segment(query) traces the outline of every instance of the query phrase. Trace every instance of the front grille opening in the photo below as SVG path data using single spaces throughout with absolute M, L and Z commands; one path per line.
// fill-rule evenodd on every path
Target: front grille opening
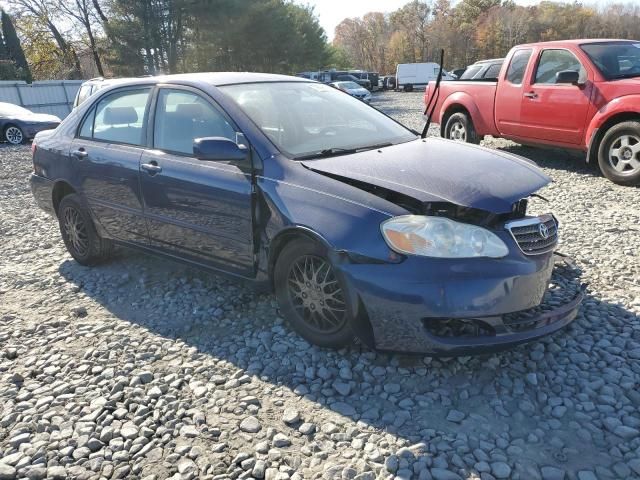
M 555 219 L 550 215 L 543 215 L 545 216 L 529 219 L 531 220 L 513 222 L 507 226 L 523 253 L 530 255 L 541 254 L 553 250 L 558 240 L 558 228 Z
M 425 328 L 432 336 L 444 338 L 477 337 L 495 336 L 495 331 L 488 324 L 478 319 L 464 319 L 442 318 L 423 318 L 422 321 Z

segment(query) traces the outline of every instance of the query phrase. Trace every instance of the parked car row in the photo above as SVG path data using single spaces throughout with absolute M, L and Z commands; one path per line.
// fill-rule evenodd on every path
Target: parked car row
M 370 91 L 378 88 L 379 78 L 378 73 L 359 70 L 354 70 L 344 71 L 332 69 L 333 70 L 317 71 L 313 71 L 301 72 L 295 75 L 298 77 L 314 80 L 327 84 L 338 82 L 353 82 Z

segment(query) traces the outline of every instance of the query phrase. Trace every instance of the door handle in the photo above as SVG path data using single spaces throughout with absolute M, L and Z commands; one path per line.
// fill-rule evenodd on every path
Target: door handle
M 72 155 L 79 159 L 80 160 L 82 160 L 88 156 L 88 154 L 83 147 L 79 148 L 79 149 L 72 151 Z
M 538 94 L 534 92 L 526 92 L 528 93 L 524 93 L 524 97 L 526 97 L 532 99 L 538 98 Z
M 154 175 L 162 171 L 162 167 L 159 166 L 156 161 L 152 161 L 148 163 L 141 164 L 141 168 L 146 171 L 151 175 Z

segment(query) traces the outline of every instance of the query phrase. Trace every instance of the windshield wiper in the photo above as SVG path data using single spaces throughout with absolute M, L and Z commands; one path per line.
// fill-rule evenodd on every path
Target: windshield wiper
M 381 148 L 393 145 L 390 141 L 378 144 L 351 148 L 346 148 L 334 147 L 321 150 L 321 151 L 305 155 L 294 157 L 295 160 L 307 160 L 317 158 L 324 158 L 333 156 L 349 154 L 370 150 Z
M 313 153 L 305 155 L 294 157 L 295 160 L 304 160 L 316 158 L 320 158 L 333 156 L 345 154 L 356 153 L 356 149 L 351 148 L 347 149 L 347 148 L 332 147 Z

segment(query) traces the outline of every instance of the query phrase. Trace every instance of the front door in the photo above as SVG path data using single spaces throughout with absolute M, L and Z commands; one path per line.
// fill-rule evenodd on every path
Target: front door
M 168 253 L 243 275 L 251 273 L 253 269 L 252 177 L 250 159 L 239 162 L 227 161 L 202 161 L 193 157 L 193 139 L 203 137 L 223 137 L 236 140 L 237 129 L 229 118 L 201 92 L 189 88 L 161 87 L 158 91 L 153 122 L 153 147 L 142 154 L 140 176 L 146 217 L 152 246 Z
M 495 102 L 495 118 L 496 126 L 500 134 L 507 137 L 520 137 L 526 133 L 522 125 L 521 120 L 525 78 L 532 52 L 531 47 L 515 50 L 510 59 L 504 78 L 499 80 L 496 93 Z
M 526 138 L 559 143 L 581 145 L 583 141 L 586 118 L 590 105 L 590 97 L 593 83 L 590 81 L 588 72 L 572 52 L 564 49 L 544 49 L 539 55 L 534 74 L 525 80 L 524 94 L 522 98 L 521 121 Z M 579 80 L 578 85 L 556 83 L 556 76 L 559 72 L 568 70 L 579 72 Z
M 142 210 L 142 198 L 139 180 L 139 162 L 146 139 L 146 119 L 151 89 L 147 87 L 119 90 L 104 97 L 87 113 L 71 146 L 70 156 L 76 167 L 77 182 L 95 217 L 102 227 L 113 237 L 119 240 L 148 243 L 148 234 Z

